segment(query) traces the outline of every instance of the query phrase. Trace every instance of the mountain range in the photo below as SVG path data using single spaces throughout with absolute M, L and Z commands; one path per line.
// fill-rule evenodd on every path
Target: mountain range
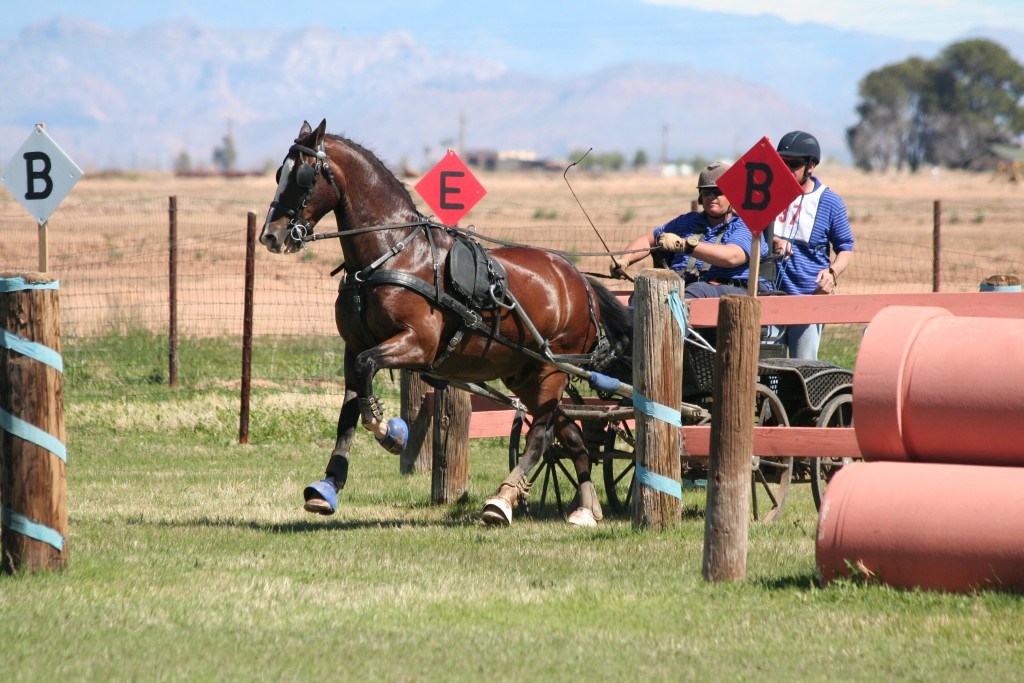
M 457 41 L 443 52 L 432 51 L 406 31 L 374 36 L 351 35 L 312 25 L 296 31 L 225 31 L 185 20 L 168 20 L 133 31 L 114 31 L 85 21 L 58 17 L 26 28 L 16 38 L 0 42 L 0 163 L 6 162 L 38 122 L 46 122 L 50 134 L 83 169 L 168 168 L 183 151 L 198 165 L 210 165 L 213 150 L 230 130 L 242 169 L 259 168 L 282 158 L 303 120 L 327 119 L 329 131 L 343 134 L 373 149 L 391 166 L 433 164 L 448 147 L 531 150 L 542 156 L 564 157 L 570 150 L 593 147 L 595 151 L 646 152 L 649 157 L 736 157 L 765 134 L 775 139 L 797 127 L 817 134 L 827 158 L 848 159 L 843 130 L 854 122 L 858 81 L 872 69 L 915 55 L 932 58 L 944 45 L 897 40 L 767 17 L 730 19 L 731 38 L 719 49 L 709 49 L 706 41 L 680 39 L 679 45 L 653 55 L 639 50 L 615 64 L 599 63 L 596 45 L 580 46 L 578 69 L 552 69 L 552 75 L 514 70 L 489 56 L 460 52 Z M 1005 33 L 991 37 L 1019 54 L 1024 35 Z

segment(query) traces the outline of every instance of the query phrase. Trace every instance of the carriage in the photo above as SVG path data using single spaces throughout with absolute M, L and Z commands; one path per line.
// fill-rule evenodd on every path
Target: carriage
M 777 337 L 767 331 L 761 344 L 754 407 L 756 425 L 768 427 L 852 427 L 852 371 L 822 361 L 788 358 Z M 608 396 L 587 397 L 576 382 L 568 386 L 565 412 L 580 423 L 592 461 L 601 468 L 607 504 L 614 511 L 628 510 L 633 493 L 635 457 L 633 431 L 634 410 L 630 399 L 612 400 Z M 817 458 L 773 457 L 751 456 L 751 510 L 754 519 L 767 522 L 778 518 L 793 483 L 808 483 L 818 508 L 828 482 L 846 460 L 822 456 Z M 685 346 L 681 410 L 683 425 L 709 424 L 713 390 L 715 349 L 700 332 L 692 331 Z M 563 460 L 567 455 L 556 442 L 546 451 L 542 465 L 533 473 L 532 482 L 541 488 L 537 499 L 542 507 L 550 502 L 564 515 L 577 484 Z M 683 487 L 696 490 L 706 485 L 708 458 L 688 456 L 685 441 L 680 441 Z M 509 442 L 509 464 L 514 467 L 520 455 L 521 436 L 528 422 L 521 414 L 513 424 Z
M 345 396 L 338 419 L 337 438 L 323 478 L 303 489 L 304 509 L 314 514 L 333 515 L 347 480 L 354 432 L 360 422 L 386 450 L 400 454 L 408 438 L 408 428 L 400 418 L 388 418 L 372 387 L 375 374 L 386 368 L 421 372 L 435 380 L 509 403 L 520 414 L 510 436 L 510 473 L 484 505 L 481 520 L 488 524 L 506 527 L 540 473 L 547 472 L 540 500 L 546 499 L 548 475 L 560 470 L 576 490 L 567 520 L 577 526 L 593 526 L 604 516 L 590 472 L 596 463 L 603 468 L 612 507 L 625 506 L 631 493 L 625 482 L 632 451 L 631 416 L 632 313 L 605 287 L 580 273 L 563 255 L 519 244 L 487 252 L 461 232 L 420 215 L 407 189 L 370 151 L 342 136 L 326 134 L 326 120 L 314 129 L 305 121 L 278 171 L 278 187 L 258 241 L 273 253 L 300 251 L 309 240 L 338 238 L 345 258 L 335 313 L 338 329 L 345 342 L 344 372 Z M 776 364 L 764 367 L 755 407 L 761 425 L 784 425 L 795 419 L 844 420 L 842 390 L 808 390 L 818 375 Z M 794 472 L 793 460 L 754 460 L 753 477 L 771 504 L 763 518 L 774 516 L 784 501 Z M 699 359 L 688 375 L 697 379 L 692 391 L 684 389 L 683 415 L 694 424 L 709 420 L 710 363 Z M 588 380 L 607 404 L 595 407 L 568 380 Z M 333 233 L 315 233 L 317 222 L 332 211 L 339 230 Z M 514 399 L 489 386 L 500 379 Z M 804 398 L 788 388 L 796 376 Z M 553 492 L 563 507 L 557 480 Z M 700 468 L 688 461 L 688 474 Z M 572 462 L 572 474 L 562 461 Z

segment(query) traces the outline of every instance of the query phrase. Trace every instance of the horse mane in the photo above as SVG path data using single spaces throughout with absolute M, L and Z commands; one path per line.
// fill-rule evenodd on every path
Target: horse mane
M 356 142 L 351 139 L 339 134 L 327 133 L 325 137 L 341 143 L 357 153 L 385 178 L 407 199 L 411 206 L 415 210 L 415 203 L 408 188 L 380 158 L 371 150 L 363 145 Z

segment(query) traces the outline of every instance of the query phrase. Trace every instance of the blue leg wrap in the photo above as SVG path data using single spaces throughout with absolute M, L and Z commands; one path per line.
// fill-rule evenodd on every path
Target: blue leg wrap
M 338 499 L 337 490 L 331 481 L 325 479 L 320 481 L 312 483 L 305 488 L 303 494 L 306 502 L 305 509 L 310 512 L 327 515 L 333 514 L 337 508 Z
M 395 417 L 388 420 L 386 433 L 383 439 L 378 439 L 378 443 L 389 452 L 396 455 L 402 453 L 408 441 L 409 433 L 408 427 L 405 421 L 399 417 Z

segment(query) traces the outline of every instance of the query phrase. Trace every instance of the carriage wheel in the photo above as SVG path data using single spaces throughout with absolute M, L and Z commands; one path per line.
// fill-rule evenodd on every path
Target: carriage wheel
M 851 393 L 844 393 L 834 397 L 827 402 L 822 409 L 817 422 L 818 427 L 853 427 L 853 398 Z M 839 469 L 853 460 L 852 458 L 834 458 L 824 457 L 813 458 L 813 464 L 811 478 L 811 489 L 816 509 L 820 509 L 822 499 L 826 488 L 831 479 Z
M 627 422 L 610 422 L 605 433 L 605 441 L 603 445 L 603 475 L 606 497 L 610 507 L 615 513 L 622 513 L 630 508 L 635 488 L 634 480 L 635 464 L 634 448 L 635 444 L 634 435 Z
M 565 465 L 565 461 L 569 459 L 569 455 L 556 441 L 550 445 L 529 477 L 532 492 L 536 495 L 535 488 L 541 478 L 539 500 L 539 507 L 543 507 L 547 500 L 549 489 L 553 495 L 558 513 L 565 519 L 578 490 L 578 483 L 574 475 Z M 531 426 L 531 422 L 525 414 L 517 414 L 513 421 L 509 442 L 508 456 L 510 472 L 518 464 L 525 451 L 527 439 L 526 434 Z M 520 508 L 525 514 L 530 512 L 528 499 L 520 499 Z
M 794 458 L 762 457 L 753 456 L 751 486 L 751 508 L 754 521 L 770 522 L 777 518 L 788 495 L 792 478 Z M 760 383 L 756 385 L 755 420 L 757 426 L 790 426 L 783 404 L 775 392 Z

